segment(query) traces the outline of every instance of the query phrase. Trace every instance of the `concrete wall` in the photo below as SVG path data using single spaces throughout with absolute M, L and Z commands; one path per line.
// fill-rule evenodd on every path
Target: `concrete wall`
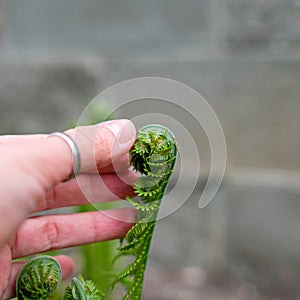
M 298 170 L 300 166 L 298 158 L 299 146 L 297 140 L 299 121 L 297 115 L 300 107 L 298 81 L 300 69 L 297 43 L 300 37 L 299 6 L 298 1 L 218 1 L 165 1 L 161 3 L 153 1 L 36 1 L 2 0 L 1 4 L 0 33 L 1 44 L 0 61 L 0 94 L 1 133 L 16 132 L 47 131 L 66 126 L 78 118 L 80 112 L 92 98 L 105 88 L 120 81 L 142 76 L 161 76 L 181 81 L 200 92 L 216 111 L 224 129 L 228 146 L 228 166 L 249 166 Z M 209 151 L 205 137 L 199 134 L 199 143 L 204 144 L 203 161 L 209 160 Z M 26 122 L 24 126 L 15 125 L 14 120 Z
M 300 63 L 296 61 L 241 61 L 152 62 L 146 63 L 117 63 L 92 59 L 88 61 L 81 57 L 75 56 L 72 61 L 55 62 L 55 58 L 40 63 L 14 59 L 10 61 L 0 63 L 0 105 L 1 129 L 2 133 L 45 131 L 57 130 L 65 127 L 77 120 L 85 106 L 103 89 L 115 83 L 132 78 L 146 76 L 159 76 L 171 78 L 185 83 L 197 90 L 206 98 L 217 114 L 222 124 L 227 142 L 229 167 L 253 167 L 296 170 L 300 168 L 298 135 L 300 103 L 299 99 L 300 89 L 299 83 L 300 71 Z M 207 171 L 210 154 L 206 139 L 203 133 L 193 131 L 193 136 L 201 147 L 200 155 L 203 162 L 203 172 Z M 134 108 L 129 111 L 122 111 L 123 116 L 131 118 L 144 113 L 140 108 Z M 185 124 L 189 120 L 180 120 Z

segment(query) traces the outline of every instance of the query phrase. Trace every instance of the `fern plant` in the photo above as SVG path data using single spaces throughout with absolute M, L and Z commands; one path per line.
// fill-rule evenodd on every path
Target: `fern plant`
M 54 257 L 46 255 L 38 255 L 27 262 L 21 269 L 18 275 L 16 285 L 16 292 L 18 300 L 34 300 L 32 299 L 48 300 L 52 299 L 53 294 L 58 288 L 62 279 L 62 271 L 59 262 Z M 64 300 L 99 300 L 103 299 L 104 295 L 93 281 L 84 279 L 80 274 L 78 277 L 74 277 L 72 280 L 71 286 L 65 289 Z
M 134 186 L 135 193 L 139 198 L 134 198 L 128 197 L 126 198 L 138 211 L 136 223 L 128 232 L 122 241 L 115 259 L 129 255 L 134 257 L 133 262 L 114 279 L 112 287 L 119 282 L 125 287 L 126 293 L 122 300 L 130 299 L 137 300 L 141 299 L 144 275 L 149 251 L 158 213 L 163 196 L 173 170 L 177 155 L 177 148 L 174 135 L 165 127 L 158 125 L 149 125 L 144 127 L 139 131 L 137 139 L 130 151 L 131 158 L 130 162 L 133 168 L 141 175 Z

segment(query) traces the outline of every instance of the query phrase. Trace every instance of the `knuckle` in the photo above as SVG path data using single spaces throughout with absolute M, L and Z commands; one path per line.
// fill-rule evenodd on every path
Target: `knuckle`
M 56 247 L 58 244 L 59 239 L 60 235 L 60 227 L 57 221 L 56 220 L 52 220 L 46 222 L 43 229 L 44 235 L 46 239 L 47 248 L 50 249 L 56 248 Z

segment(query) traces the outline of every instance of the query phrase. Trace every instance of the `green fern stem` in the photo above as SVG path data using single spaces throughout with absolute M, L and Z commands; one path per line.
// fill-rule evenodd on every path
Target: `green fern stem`
M 129 255 L 134 257 L 133 262 L 119 274 L 113 282 L 113 286 L 120 281 L 126 289 L 126 293 L 122 300 L 138 300 L 141 298 L 144 276 L 145 271 L 152 238 L 160 205 L 175 164 L 177 153 L 176 141 L 174 136 L 167 128 L 160 125 L 150 125 L 144 127 L 139 131 L 137 139 L 130 151 L 130 162 L 134 169 L 141 174 L 141 175 L 134 186 L 134 190 L 138 198 L 126 197 L 127 201 L 131 203 L 138 211 L 136 223 L 128 232 L 118 249 L 118 253 L 115 259 Z

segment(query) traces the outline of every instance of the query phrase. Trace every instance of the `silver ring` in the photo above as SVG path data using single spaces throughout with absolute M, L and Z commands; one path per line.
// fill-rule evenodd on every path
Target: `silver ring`
M 54 132 L 50 134 L 49 133 L 48 137 L 59 137 L 61 138 L 67 143 L 71 150 L 73 155 L 73 174 L 67 180 L 71 179 L 72 177 L 76 177 L 78 174 L 80 170 L 81 166 L 81 158 L 79 150 L 73 139 L 68 135 L 64 133 L 58 132 Z

